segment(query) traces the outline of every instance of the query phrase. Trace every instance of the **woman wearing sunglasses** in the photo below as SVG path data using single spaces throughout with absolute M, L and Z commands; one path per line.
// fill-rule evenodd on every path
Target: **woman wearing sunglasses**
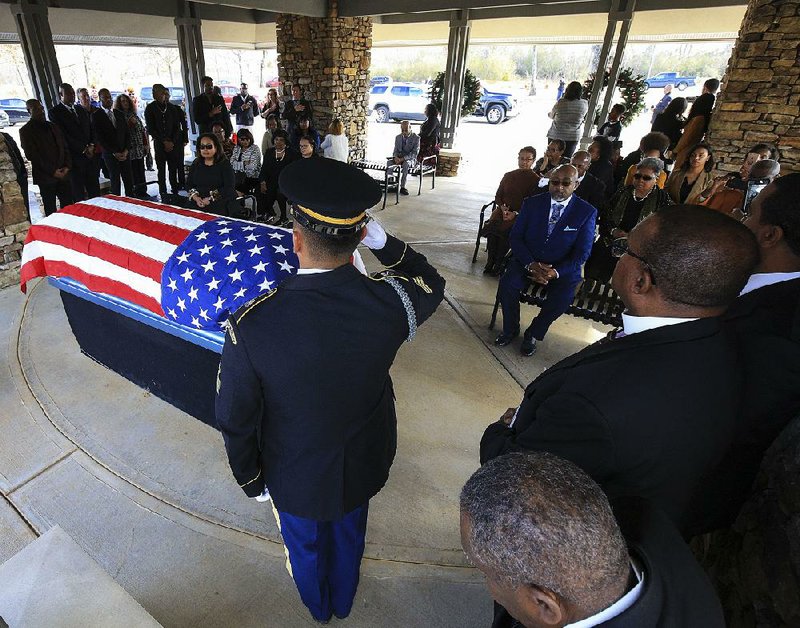
M 655 184 L 664 167 L 663 161 L 657 158 L 645 158 L 637 166 L 632 185 L 626 186 L 617 191 L 599 214 L 600 237 L 594 244 L 591 255 L 585 266 L 584 273 L 585 277 L 604 283 L 609 281 L 616 265 L 617 259 L 612 255 L 611 246 L 614 241 L 621 238 L 626 238 L 630 230 L 651 214 L 665 206 L 673 204 L 669 194 Z
M 236 200 L 235 177 L 232 166 L 224 154 L 218 138 L 213 133 L 202 133 L 197 142 L 199 155 L 190 167 L 187 179 L 187 185 L 189 192 L 187 207 L 221 215 L 232 216 L 238 216 L 244 212 Z

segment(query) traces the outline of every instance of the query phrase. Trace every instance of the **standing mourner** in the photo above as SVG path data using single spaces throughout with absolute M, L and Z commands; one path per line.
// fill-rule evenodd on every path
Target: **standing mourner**
M 30 222 L 30 211 L 28 189 L 28 178 L 26 165 L 19 148 L 9 133 L 0 132 L 0 136 L 5 142 L 14 172 L 16 176 L 16 180 L 20 188 L 21 193 L 28 215 L 28 219 Z
M 49 119 L 59 127 L 65 138 L 71 155 L 72 167 L 70 174 L 73 200 L 78 201 L 100 196 L 99 181 L 99 169 L 94 165 L 99 165 L 95 159 L 95 139 L 90 115 L 82 106 L 76 106 L 74 89 L 70 84 L 64 83 L 59 86 L 60 103 L 49 111 Z
M 217 122 L 221 123 L 228 136 L 232 134 L 232 127 L 229 114 L 222 96 L 215 93 L 213 79 L 207 76 L 201 79 L 201 84 L 203 89 L 203 93 L 194 98 L 192 104 L 193 117 L 200 133 L 204 133 L 212 131 L 213 124 Z
M 248 87 L 246 83 L 241 83 L 240 92 L 232 99 L 230 113 L 236 116 L 237 132 L 242 128 L 246 128 L 252 131 L 255 115 L 258 111 L 258 103 L 256 99 L 248 93 Z
M 20 130 L 20 140 L 24 151 L 33 168 L 33 182 L 39 186 L 46 217 L 56 212 L 56 196 L 62 208 L 73 203 L 69 175 L 71 164 L 71 157 L 63 135 L 55 124 L 46 120 L 44 108 L 38 100 L 32 99 L 25 103 L 31 118 Z
M 303 601 L 316 621 L 327 622 L 334 614 L 342 619 L 350 613 L 358 584 L 360 564 L 364 549 L 368 504 L 386 482 L 396 449 L 397 423 L 390 368 L 401 345 L 413 337 L 417 329 L 436 309 L 443 297 L 445 281 L 421 254 L 388 233 L 365 213 L 381 199 L 380 187 L 362 171 L 330 158 L 295 161 L 283 171 L 279 182 L 294 210 L 293 245 L 301 268 L 276 289 L 262 295 L 229 318 L 218 380 L 216 413 L 234 476 L 249 498 L 269 493 L 276 510 L 293 578 Z M 370 277 L 361 274 L 349 261 L 360 241 L 371 250 L 379 261 L 393 269 Z M 289 325 L 294 331 L 288 335 L 273 332 Z
M 673 89 L 673 84 L 668 84 L 664 86 L 664 94 L 657 104 L 651 108 L 652 113 L 651 120 L 651 125 L 654 123 L 657 116 L 664 112 L 672 99 L 671 93 Z
M 426 119 L 421 126 L 419 132 L 419 145 L 418 160 L 438 154 L 440 150 L 440 122 L 438 117 L 439 113 L 435 104 L 429 102 L 424 111 Z
M 548 142 L 558 138 L 565 143 L 564 157 L 570 158 L 581 137 L 582 127 L 588 108 L 588 102 L 582 98 L 582 86 L 578 81 L 572 81 L 567 87 L 562 98 L 556 103 L 548 115 L 553 121 L 547 134 Z
M 285 103 L 283 111 L 283 117 L 287 123 L 286 129 L 290 137 L 292 137 L 296 127 L 298 125 L 300 116 L 304 116 L 313 122 L 313 112 L 311 104 L 308 100 L 303 97 L 301 87 L 295 83 L 291 88 L 292 98 Z
M 282 116 L 284 105 L 280 100 L 276 89 L 271 87 L 268 91 L 267 99 L 262 108 L 260 114 L 261 117 L 266 121 L 272 116 L 278 121 Z
M 102 88 L 98 93 L 102 107 L 93 112 L 91 120 L 94 133 L 103 150 L 102 157 L 109 174 L 111 193 L 117 195 L 121 194 L 121 180 L 124 184 L 126 196 L 133 196 L 133 187 L 131 165 L 129 157 L 129 152 L 131 144 L 130 129 L 124 115 L 121 111 L 113 109 L 113 103 L 109 89 Z
M 144 126 L 130 97 L 126 94 L 120 94 L 116 99 L 114 109 L 122 112 L 129 127 L 130 137 L 130 145 L 129 158 L 131 165 L 133 188 L 133 197 L 149 199 L 145 177 L 145 156 L 148 149 L 146 145 L 146 135 Z
M 154 101 L 148 104 L 144 111 L 146 125 L 153 142 L 158 173 L 158 182 L 159 192 L 162 198 L 167 194 L 166 180 L 168 172 L 172 195 L 176 195 L 180 189 L 178 172 L 183 169 L 183 143 L 182 124 L 183 114 L 179 107 L 169 102 L 169 93 L 163 85 L 156 83 L 153 87 Z

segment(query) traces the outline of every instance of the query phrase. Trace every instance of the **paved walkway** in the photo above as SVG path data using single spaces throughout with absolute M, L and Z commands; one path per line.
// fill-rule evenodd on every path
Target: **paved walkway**
M 221 436 L 213 429 L 180 412 L 82 355 L 71 333 L 57 291 L 42 281 L 24 297 L 15 289 L 0 290 L 0 491 L 0 563 L 57 524 L 163 626 L 314 626 L 284 568 L 283 551 L 270 507 L 245 499 L 228 470 Z M 375 214 L 382 223 L 428 256 L 448 280 L 448 298 L 411 344 L 401 349 L 392 372 L 398 399 L 399 434 L 398 453 L 387 487 L 371 502 L 365 562 L 350 626 L 487 626 L 492 606 L 481 575 L 466 564 L 459 542 L 457 498 L 460 488 L 477 465 L 479 440 L 485 426 L 520 399 L 521 386 L 550 364 L 599 337 L 604 329 L 569 317 L 558 321 L 537 355 L 529 359 L 519 358 L 517 345 L 499 350 L 490 345 L 494 333 L 486 330 L 497 282 L 481 274 L 482 263 L 470 264 L 479 207 L 492 192 L 471 189 L 456 180 L 438 180 L 436 190 L 401 199 L 401 204 Z

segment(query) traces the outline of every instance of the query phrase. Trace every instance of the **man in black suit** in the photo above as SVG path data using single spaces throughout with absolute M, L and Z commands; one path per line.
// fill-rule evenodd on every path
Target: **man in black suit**
M 102 158 L 108 170 L 109 174 L 111 193 L 117 195 L 121 195 L 121 180 L 124 185 L 126 195 L 131 196 L 133 192 L 133 185 L 131 164 L 128 155 L 131 144 L 130 130 L 124 115 L 121 111 L 114 109 L 110 92 L 107 88 L 103 88 L 97 93 L 102 106 L 92 113 L 92 126 L 96 137 L 102 149 Z
M 611 503 L 591 478 L 574 464 L 545 452 L 501 455 L 476 471 L 463 487 L 460 498 L 462 547 L 470 560 L 486 577 L 489 590 L 496 601 L 493 628 L 550 628 L 571 625 L 637 628 L 721 628 L 725 625 L 721 605 L 710 582 L 667 517 L 641 498 L 623 498 Z
M 226 130 L 229 137 L 232 132 L 232 126 L 229 113 L 222 96 L 215 93 L 214 88 L 214 83 L 211 77 L 206 76 L 201 79 L 203 93 L 195 97 L 192 102 L 192 110 L 194 122 L 197 124 L 200 133 L 211 133 L 214 122 L 220 122 Z
M 748 496 L 765 452 L 789 421 L 800 414 L 800 173 L 793 173 L 774 180 L 752 202 L 744 223 L 756 236 L 761 258 L 755 272 L 723 318 L 739 340 L 744 359 L 745 374 L 741 429 L 722 463 L 702 483 L 693 501 L 694 516 L 698 523 L 688 534 L 699 534 L 731 525 Z
M 595 479 L 611 497 L 635 495 L 650 499 L 680 526 L 685 524 L 686 508 L 698 480 L 719 462 L 734 436 L 741 393 L 741 369 L 735 347 L 724 332 L 720 317 L 738 295 L 759 259 L 755 239 L 745 226 L 715 211 L 691 206 L 670 206 L 658 212 L 636 226 L 615 252 L 620 257 L 611 284 L 626 306 L 623 331 L 614 338 L 594 344 L 550 367 L 527 387 L 521 404 L 487 428 L 481 442 L 481 462 L 513 450 L 546 450 L 577 463 Z
M 180 188 L 178 176 L 179 170 L 183 168 L 184 147 L 182 122 L 183 114 L 179 107 L 169 102 L 169 92 L 162 84 L 154 84 L 152 88 L 154 100 L 146 106 L 144 113 L 147 130 L 152 137 L 158 174 L 158 181 L 159 193 L 163 200 L 167 192 L 166 181 L 168 172 L 172 195 L 177 195 Z
M 75 92 L 72 86 L 66 82 L 59 86 L 59 91 L 61 102 L 49 111 L 49 119 L 59 127 L 66 140 L 70 153 L 72 165 L 70 172 L 73 200 L 76 202 L 100 195 L 98 175 L 94 160 L 95 154 L 95 140 L 89 113 L 75 102 Z
M 301 268 L 276 289 L 256 299 L 229 319 L 219 374 L 216 414 L 235 478 L 248 496 L 257 498 L 268 489 L 276 509 L 293 576 L 302 599 L 316 620 L 326 623 L 334 614 L 341 619 L 349 614 L 356 591 L 365 536 L 368 502 L 385 484 L 396 449 L 396 419 L 393 386 L 388 372 L 399 348 L 436 309 L 444 295 L 444 280 L 422 255 L 385 231 L 365 213 L 382 198 L 378 184 L 359 169 L 331 159 L 299 159 L 284 168 L 278 183 L 291 204 L 294 214 L 293 245 Z M 361 274 L 349 260 L 360 240 L 391 270 L 372 277 Z M 290 329 L 291 333 L 275 333 L 276 329 Z
M 571 159 L 571 164 L 575 167 L 578 172 L 578 185 L 575 191 L 575 195 L 581 198 L 600 211 L 605 203 L 606 195 L 606 191 L 605 184 L 587 171 L 591 164 L 591 157 L 587 150 L 575 151 Z
M 286 101 L 283 113 L 283 117 L 287 122 L 287 131 L 292 138 L 295 129 L 299 123 L 299 116 L 306 116 L 313 124 L 313 110 L 310 102 L 303 97 L 302 90 L 299 84 L 293 84 L 291 88 L 292 98 Z

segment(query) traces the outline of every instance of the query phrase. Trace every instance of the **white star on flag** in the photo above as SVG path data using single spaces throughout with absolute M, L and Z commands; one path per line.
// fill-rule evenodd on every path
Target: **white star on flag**
M 228 275 L 232 280 L 232 282 L 239 281 L 241 281 L 241 277 L 243 273 L 244 272 L 237 269 L 235 269 L 232 273 Z
M 168 311 L 168 314 L 173 318 L 177 318 L 177 314 L 174 309 L 170 308 Z
M 250 252 L 250 256 L 252 257 L 254 255 L 258 254 L 260 255 L 264 247 L 255 245 L 250 249 L 247 251 Z
M 225 238 L 227 239 L 220 242 L 220 243 L 222 246 L 224 248 L 228 246 L 232 246 L 233 242 L 230 238 Z
M 257 237 L 256 235 L 251 233 L 247 236 L 246 236 L 245 240 L 248 242 L 252 242 L 257 241 Z
M 230 224 L 230 221 L 226 220 L 219 220 L 218 219 L 217 224 L 223 225 L 227 225 Z
M 249 226 L 242 227 L 242 231 L 253 231 L 257 228 L 249 224 Z
M 217 289 L 220 283 L 218 279 L 214 277 L 207 285 L 209 289 L 209 291 L 212 291 Z
M 269 237 L 272 239 L 278 239 L 278 240 L 282 239 L 283 235 L 283 234 L 277 232 L 273 232 L 269 234 Z
M 241 289 L 234 294 L 234 298 L 239 298 L 243 297 L 246 293 L 246 288 L 242 287 Z
M 187 268 L 185 272 L 179 276 L 181 276 L 185 280 L 183 281 L 188 282 L 192 278 L 194 271 L 194 269 Z
M 272 284 L 275 282 L 270 281 L 265 278 L 263 282 L 258 286 L 260 290 L 271 290 Z
M 198 289 L 193 287 L 188 291 L 188 295 L 191 302 L 197 300 L 198 290 Z
M 204 231 L 200 231 L 196 236 L 197 241 L 202 241 L 204 240 L 208 237 L 209 233 Z
M 208 311 L 205 309 L 200 309 L 200 312 L 199 317 L 203 319 L 204 321 L 208 321 L 211 319 L 208 315 Z
M 231 232 L 232 231 L 230 228 L 226 227 L 224 228 L 219 230 L 219 234 L 227 234 Z
M 176 280 L 174 278 L 170 278 L 168 282 L 168 288 L 169 288 L 174 292 L 178 288 Z
M 185 300 L 181 298 L 178 298 L 177 303 L 177 307 L 180 308 L 182 312 L 186 310 L 186 307 Z
M 206 263 L 201 266 L 207 272 L 213 272 L 215 264 L 218 262 L 210 260 Z
M 237 260 L 240 253 L 236 253 L 232 251 L 231 252 L 226 258 L 225 258 L 228 263 L 228 264 L 235 263 Z
M 196 327 L 200 329 L 201 325 L 198 317 L 191 316 L 191 324 Z
M 277 253 L 285 255 L 288 251 L 289 250 L 282 245 L 278 245 L 273 247 L 276 253 Z
M 202 255 L 200 256 L 208 255 L 210 252 L 212 247 L 206 244 L 201 248 L 197 251 Z
M 264 272 L 266 271 L 266 267 L 269 263 L 262 261 L 259 262 L 259 263 L 254 266 L 253 265 L 253 269 L 257 274 L 260 272 Z
M 221 296 L 217 298 L 219 299 L 212 305 L 215 307 L 216 311 L 220 311 L 222 308 L 225 302 L 225 301 Z
M 295 268 L 285 260 L 278 265 L 282 268 L 280 269 L 290 272 Z
M 184 263 L 188 262 L 189 257 L 189 253 L 185 250 L 182 254 L 177 256 L 176 259 L 179 263 Z

